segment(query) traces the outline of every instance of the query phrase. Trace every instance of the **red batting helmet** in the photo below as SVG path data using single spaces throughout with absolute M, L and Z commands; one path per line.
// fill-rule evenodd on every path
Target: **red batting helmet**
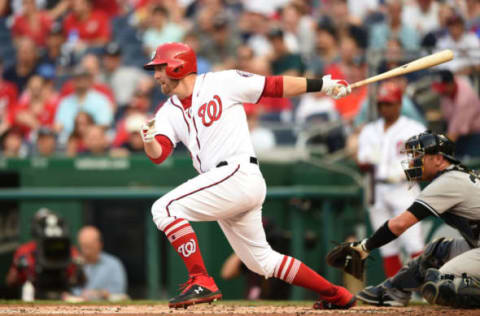
M 164 44 L 158 46 L 151 61 L 143 66 L 145 70 L 153 70 L 155 65 L 166 64 L 166 72 L 167 76 L 173 79 L 181 79 L 191 73 L 196 73 L 197 69 L 196 56 L 194 52 L 187 44 L 173 42 Z

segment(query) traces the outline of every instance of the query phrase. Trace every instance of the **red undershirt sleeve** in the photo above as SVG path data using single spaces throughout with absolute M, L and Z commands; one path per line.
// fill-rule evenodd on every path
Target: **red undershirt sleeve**
M 173 145 L 170 139 L 164 135 L 155 135 L 155 140 L 160 144 L 162 149 L 162 153 L 160 157 L 156 158 L 150 157 L 147 153 L 147 156 L 150 160 L 156 164 L 160 164 L 161 163 L 169 156 L 173 149 Z
M 283 97 L 283 76 L 267 76 L 265 79 L 265 83 L 263 91 L 261 96 L 264 97 Z

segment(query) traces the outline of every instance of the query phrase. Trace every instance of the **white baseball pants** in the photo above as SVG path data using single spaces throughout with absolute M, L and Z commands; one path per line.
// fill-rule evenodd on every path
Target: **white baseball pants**
M 220 227 L 237 255 L 249 269 L 267 278 L 272 276 L 275 268 L 282 261 L 283 256 L 271 248 L 266 239 L 262 221 L 262 206 L 266 193 L 266 186 L 265 181 L 257 165 L 250 163 L 246 157 L 240 161 L 228 161 L 228 165 L 216 168 L 189 180 L 160 198 L 153 204 L 152 209 L 153 220 L 159 230 L 163 231 L 167 225 L 171 223 L 177 218 L 182 218 L 191 221 L 218 221 Z

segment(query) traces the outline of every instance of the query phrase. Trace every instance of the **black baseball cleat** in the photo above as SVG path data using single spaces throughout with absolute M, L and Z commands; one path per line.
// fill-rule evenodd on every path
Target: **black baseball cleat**
M 205 303 L 210 303 L 214 301 L 218 300 L 222 298 L 221 292 L 216 285 L 212 277 L 203 274 L 201 275 L 191 276 L 187 282 L 181 286 L 183 288 L 182 292 L 178 295 L 169 300 L 169 308 L 186 308 L 191 305 Z
M 335 309 L 342 309 L 344 310 L 349 309 L 355 306 L 356 304 L 356 299 L 354 295 L 349 302 L 347 304 L 343 305 L 339 305 L 329 302 L 323 300 L 317 301 L 314 303 L 313 308 L 316 309 L 332 310 Z
M 405 302 L 399 300 L 393 297 L 387 293 L 387 289 L 381 284 L 376 286 L 370 286 L 364 289 L 356 294 L 357 299 L 363 302 L 371 305 L 382 306 L 402 307 L 408 305 L 408 300 Z

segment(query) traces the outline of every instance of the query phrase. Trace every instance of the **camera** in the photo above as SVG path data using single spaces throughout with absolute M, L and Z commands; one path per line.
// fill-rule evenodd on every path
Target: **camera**
M 82 279 L 71 273 L 80 273 L 81 269 L 74 266 L 79 264 L 75 263 L 71 255 L 71 243 L 69 235 L 69 231 L 65 221 L 54 213 L 46 209 L 41 209 L 35 215 L 32 224 L 32 234 L 33 238 L 36 243 L 34 274 L 26 276 L 33 282 L 35 290 L 35 299 L 60 299 L 63 292 L 69 291 L 72 286 L 77 285 L 77 280 Z M 19 260 L 17 267 L 20 269 L 28 268 L 25 266 L 26 260 Z

